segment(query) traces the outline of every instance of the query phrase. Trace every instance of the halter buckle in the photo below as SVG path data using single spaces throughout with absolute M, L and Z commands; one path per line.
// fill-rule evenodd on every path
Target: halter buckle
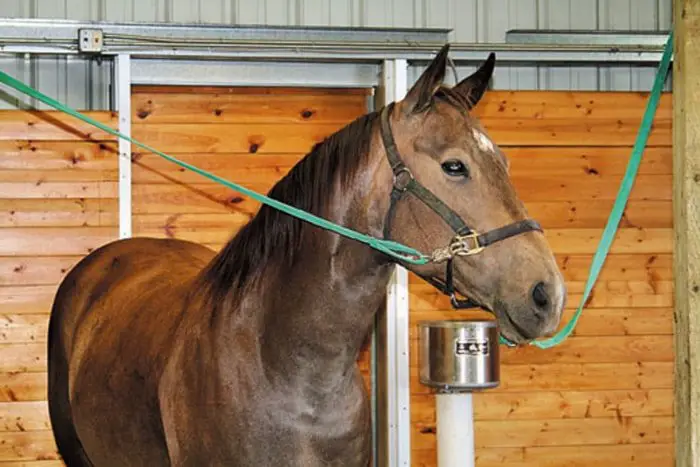
M 449 247 L 449 250 L 452 257 L 457 256 L 470 256 L 479 253 L 486 248 L 479 243 L 479 234 L 476 232 L 472 232 L 464 235 L 458 235 L 454 238 Z
M 393 185 L 396 190 L 403 192 L 407 189 L 409 185 L 414 178 L 412 173 L 409 168 L 405 166 L 402 166 L 394 171 L 393 180 Z M 405 182 L 401 182 L 401 178 L 405 178 Z M 401 177 L 404 173 L 406 177 Z

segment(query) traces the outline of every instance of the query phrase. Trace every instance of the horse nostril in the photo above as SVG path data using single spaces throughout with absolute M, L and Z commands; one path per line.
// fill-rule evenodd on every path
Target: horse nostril
M 532 297 L 536 306 L 542 309 L 546 308 L 549 304 L 549 298 L 547 293 L 545 289 L 545 284 L 542 282 L 538 282 L 533 289 L 532 293 Z

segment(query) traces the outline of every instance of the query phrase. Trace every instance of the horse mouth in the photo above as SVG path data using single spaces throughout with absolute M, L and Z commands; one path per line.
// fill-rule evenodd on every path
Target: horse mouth
M 497 318 L 499 322 L 499 331 L 503 337 L 504 337 L 513 344 L 522 345 L 531 342 L 533 339 L 526 330 L 525 330 L 511 317 L 509 312 L 506 309 L 498 307 L 497 310 L 494 314 Z

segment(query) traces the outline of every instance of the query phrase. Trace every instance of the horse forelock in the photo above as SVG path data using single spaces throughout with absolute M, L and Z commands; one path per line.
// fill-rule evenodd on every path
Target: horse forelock
M 201 277 L 211 299 L 216 303 L 222 303 L 229 296 L 231 291 L 240 291 L 248 284 L 256 281 L 273 267 L 284 267 L 292 264 L 299 258 L 303 237 L 312 225 L 264 204 L 255 216 L 233 236 L 207 267 Z M 376 111 L 360 117 L 314 146 L 309 153 L 272 187 L 267 196 L 321 217 L 328 218 L 334 201 L 333 193 L 343 193 L 359 170 L 365 166 L 370 150 L 370 145 L 378 115 Z

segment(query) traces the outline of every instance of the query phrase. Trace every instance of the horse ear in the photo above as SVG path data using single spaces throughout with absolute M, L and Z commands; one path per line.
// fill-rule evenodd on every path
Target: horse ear
M 442 83 L 445 77 L 449 44 L 445 44 L 436 56 L 408 92 L 403 100 L 405 107 L 405 112 L 410 113 L 422 111 L 430 101 L 433 95 Z
M 493 73 L 495 62 L 495 53 L 490 53 L 488 57 L 478 70 L 457 84 L 453 89 L 458 92 L 464 97 L 468 104 L 470 109 L 474 108 L 478 103 L 487 89 L 490 80 Z

